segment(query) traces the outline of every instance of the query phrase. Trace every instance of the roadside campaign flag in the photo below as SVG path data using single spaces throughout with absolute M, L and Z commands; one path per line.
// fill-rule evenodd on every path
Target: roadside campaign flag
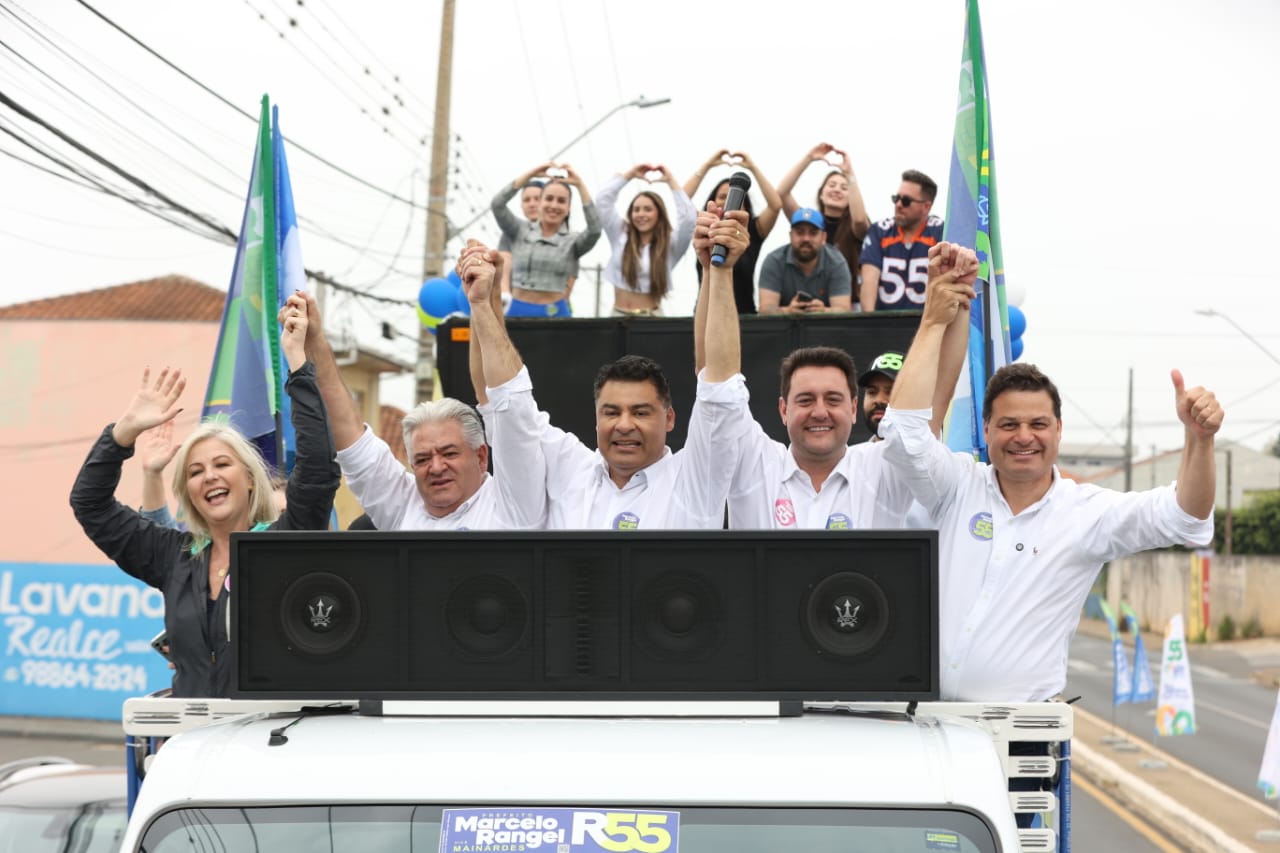
M 1258 785 L 1262 790 L 1266 799 L 1276 799 L 1280 792 L 1280 696 L 1278 696 L 1275 710 L 1272 718 L 1259 773 Z
M 1137 614 L 1127 602 L 1121 601 L 1120 606 L 1121 613 L 1134 639 L 1133 676 L 1130 702 L 1139 703 L 1152 700 L 1155 695 L 1155 687 L 1151 677 L 1149 661 L 1138 620 Z
M 962 53 L 958 100 L 950 170 L 944 240 L 975 249 L 980 265 L 976 287 L 978 298 L 971 304 L 968 357 L 958 382 L 947 425 L 946 442 L 953 450 L 970 451 L 984 461 L 988 461 L 981 420 L 981 404 L 988 379 L 996 370 L 1012 361 L 1003 265 L 997 213 L 995 157 L 985 59 L 977 0 L 966 0 L 966 33 Z
M 1187 653 L 1182 614 L 1175 614 L 1170 620 L 1165 631 L 1155 725 L 1158 736 L 1195 734 L 1195 714 L 1190 665 Z
M 1123 643 L 1119 634 L 1116 618 L 1113 610 L 1105 599 L 1100 599 L 1099 604 L 1109 627 L 1112 640 L 1113 672 L 1113 706 L 1131 701 L 1133 681 Z
M 204 418 L 225 418 L 261 449 L 268 463 L 287 473 L 295 452 L 287 398 L 283 391 L 288 370 L 280 351 L 277 312 L 289 295 L 305 286 L 292 194 L 276 110 L 268 111 L 269 99 L 263 96 L 256 147 L 231 280 L 202 413 Z

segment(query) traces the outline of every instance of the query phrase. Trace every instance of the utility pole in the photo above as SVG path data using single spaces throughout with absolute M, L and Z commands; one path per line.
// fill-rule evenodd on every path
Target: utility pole
M 450 130 L 451 77 L 455 0 L 444 0 L 443 4 L 427 209 L 427 225 L 423 272 L 424 279 L 442 276 L 444 252 L 448 239 L 447 200 Z M 432 399 L 435 364 L 434 353 L 435 337 L 425 327 L 419 330 L 419 352 L 416 370 L 416 403 Z
M 1226 492 L 1224 544 L 1225 555 L 1230 557 L 1233 553 L 1233 525 L 1232 510 L 1233 506 L 1232 495 L 1232 450 L 1228 448 L 1225 452 L 1226 460 Z
M 1124 491 L 1128 492 L 1133 490 L 1132 476 L 1133 472 L 1133 368 L 1130 367 L 1128 377 L 1129 381 L 1128 388 L 1128 401 L 1126 435 L 1124 458 Z

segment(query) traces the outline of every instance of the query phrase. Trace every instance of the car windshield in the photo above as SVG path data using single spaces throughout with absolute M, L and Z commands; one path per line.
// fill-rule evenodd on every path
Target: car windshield
M 338 853 L 724 853 L 782 853 L 799 849 L 809 853 L 934 853 L 994 853 L 997 849 L 992 830 L 981 818 L 969 812 L 937 809 L 807 808 L 540 807 L 491 804 L 486 806 L 382 805 L 178 809 L 159 816 L 146 830 L 139 850 L 149 853 L 189 853 L 193 850 L 244 853 L 323 850 Z M 450 828 L 446 846 L 441 846 L 442 818 Z
M 123 803 L 92 803 L 77 807 L 0 807 L 0 853 L 113 853 L 118 850 L 124 836 L 127 820 Z

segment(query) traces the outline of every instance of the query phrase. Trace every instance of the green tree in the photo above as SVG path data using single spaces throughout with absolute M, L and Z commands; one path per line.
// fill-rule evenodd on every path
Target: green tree
M 1280 489 L 1256 495 L 1247 507 L 1233 510 L 1233 553 L 1240 555 L 1252 554 L 1271 555 L 1280 554 Z M 1214 548 L 1219 554 L 1225 550 L 1225 513 L 1218 509 L 1215 513 L 1215 535 Z

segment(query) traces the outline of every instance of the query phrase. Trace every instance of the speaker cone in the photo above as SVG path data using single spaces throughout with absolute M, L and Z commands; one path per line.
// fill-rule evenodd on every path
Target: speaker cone
M 832 655 L 851 658 L 863 655 L 875 649 L 887 631 L 889 619 L 887 598 L 879 584 L 865 575 L 855 572 L 840 572 L 824 579 L 812 587 L 804 603 L 803 622 L 807 634 L 820 651 Z
M 286 589 L 282 597 L 279 612 L 281 626 L 290 645 L 294 650 L 308 655 L 323 656 L 336 654 L 349 646 L 363 627 L 362 605 L 358 594 L 346 580 L 335 574 L 318 572 L 304 575 L 293 581 Z
M 720 646 L 722 639 L 722 609 L 719 596 L 714 587 L 701 577 L 683 573 L 667 572 L 647 582 L 637 591 L 633 614 L 633 633 L 643 649 L 658 659 L 696 659 L 707 656 Z
M 529 603 L 517 585 L 508 579 L 494 575 L 483 575 L 460 582 L 448 595 L 445 611 L 446 628 L 449 636 L 462 651 L 484 657 L 497 657 L 516 650 L 524 639 L 529 625 Z

